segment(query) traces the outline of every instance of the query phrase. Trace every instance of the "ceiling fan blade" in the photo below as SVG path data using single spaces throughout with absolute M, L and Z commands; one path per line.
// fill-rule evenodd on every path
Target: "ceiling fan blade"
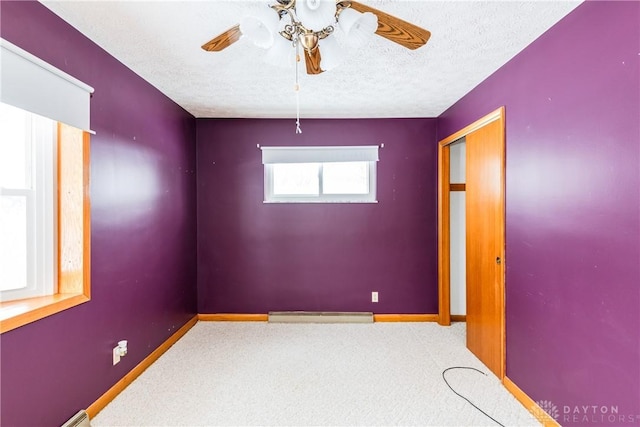
M 429 39 L 431 35 L 429 31 L 398 18 L 376 9 L 355 1 L 346 1 L 345 3 L 350 4 L 350 7 L 361 13 L 370 12 L 378 16 L 378 25 L 377 34 L 391 41 L 399 44 L 409 49 L 416 49 L 424 45 Z
M 321 58 L 320 51 L 319 47 L 317 47 L 311 51 L 304 49 L 303 48 L 305 60 L 307 72 L 307 74 L 319 74 L 323 72 L 323 71 L 320 67 Z
M 226 48 L 237 41 L 242 35 L 240 31 L 239 25 L 237 25 L 219 35 L 208 42 L 201 46 L 203 50 L 210 51 L 220 51 Z

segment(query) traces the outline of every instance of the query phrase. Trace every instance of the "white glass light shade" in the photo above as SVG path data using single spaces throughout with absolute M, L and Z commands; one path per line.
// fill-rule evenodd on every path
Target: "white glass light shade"
M 267 51 L 265 58 L 265 62 L 275 66 L 284 67 L 290 67 L 294 64 L 295 58 L 295 51 L 292 42 L 277 34 L 271 47 Z
M 347 8 L 342 10 L 339 16 L 339 24 L 341 29 L 346 35 L 346 39 L 350 46 L 360 47 L 371 38 L 378 28 L 378 19 L 376 15 L 370 12 L 361 13 L 350 8 Z
M 295 8 L 297 16 L 304 27 L 315 31 L 319 31 L 335 23 L 336 4 L 335 0 L 297 0 Z
M 279 17 L 276 11 L 270 8 L 266 8 L 252 16 L 246 16 L 241 20 L 240 27 L 241 33 L 257 46 L 266 49 L 272 46 L 277 35 L 277 31 L 279 24 Z
M 343 50 L 336 40 L 334 36 L 330 36 L 319 41 L 320 57 L 321 57 L 320 68 L 325 71 L 329 71 L 342 63 L 345 56 Z

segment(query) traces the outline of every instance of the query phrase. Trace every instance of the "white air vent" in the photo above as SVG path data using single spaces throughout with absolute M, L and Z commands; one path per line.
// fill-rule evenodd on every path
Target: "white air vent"
M 271 323 L 373 323 L 373 313 L 369 312 L 317 312 L 295 311 L 286 311 L 284 312 L 269 312 L 268 321 Z
M 91 427 L 90 420 L 89 416 L 85 410 L 81 410 L 77 413 L 65 423 L 61 427 Z

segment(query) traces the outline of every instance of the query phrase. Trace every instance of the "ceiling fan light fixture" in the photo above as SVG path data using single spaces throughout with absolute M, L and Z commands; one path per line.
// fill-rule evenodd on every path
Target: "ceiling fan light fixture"
M 296 12 L 297 17 L 304 25 L 308 29 L 319 31 L 335 23 L 335 16 L 337 8 L 335 0 L 297 0 L 294 7 Z
M 416 49 L 424 45 L 432 35 L 429 31 L 361 3 L 356 0 L 276 0 L 268 8 L 253 16 L 244 17 L 241 22 L 202 45 L 202 49 L 212 52 L 221 51 L 242 38 L 250 39 L 256 46 L 266 49 L 265 61 L 276 66 L 287 66 L 293 61 L 295 73 L 296 117 L 296 133 L 301 133 L 300 120 L 300 89 L 299 78 L 302 56 L 307 74 L 316 75 L 332 69 L 341 64 L 346 55 L 333 34 L 343 32 L 345 43 L 360 48 L 374 33 L 409 49 Z
M 354 47 L 360 47 L 366 43 L 375 33 L 378 27 L 378 19 L 376 15 L 370 12 L 361 13 L 350 8 L 341 10 L 338 20 L 340 28 L 346 35 L 346 39 L 348 44 Z
M 319 41 L 319 47 L 321 51 L 321 59 L 320 66 L 323 71 L 328 71 L 340 65 L 345 60 L 345 53 L 334 37 L 327 37 Z
M 240 27 L 241 33 L 257 46 L 265 49 L 269 48 L 273 45 L 275 37 L 278 36 L 277 31 L 279 24 L 279 14 L 270 8 L 266 8 L 255 14 L 257 15 L 246 16 L 241 20 Z
M 290 68 L 294 62 L 295 58 L 295 50 L 290 41 L 283 37 L 278 36 L 275 39 L 271 47 L 267 49 L 264 59 L 268 64 L 285 68 Z

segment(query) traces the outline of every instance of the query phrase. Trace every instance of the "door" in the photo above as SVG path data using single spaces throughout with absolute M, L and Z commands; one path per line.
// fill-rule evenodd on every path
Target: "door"
M 466 236 L 467 258 L 466 262 L 467 278 L 467 347 L 490 369 L 500 378 L 504 378 L 504 200 L 504 133 L 503 120 L 499 118 L 466 135 Z

